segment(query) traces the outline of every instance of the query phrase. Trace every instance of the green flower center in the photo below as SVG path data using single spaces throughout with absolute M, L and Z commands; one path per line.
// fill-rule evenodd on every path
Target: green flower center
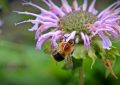
M 69 13 L 69 14 L 65 16 L 60 19 L 60 28 L 64 30 L 65 32 L 69 32 L 76 31 L 80 33 L 81 32 L 87 32 L 88 34 L 88 27 L 89 25 L 94 23 L 94 22 L 98 20 L 98 18 L 94 15 L 88 12 L 84 11 L 74 11 L 76 12 Z

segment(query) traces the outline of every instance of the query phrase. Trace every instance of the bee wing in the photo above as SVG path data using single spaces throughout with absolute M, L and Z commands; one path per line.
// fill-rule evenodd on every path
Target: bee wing
M 68 69 L 72 70 L 73 68 L 72 56 L 66 56 L 65 59 L 65 65 L 66 69 Z

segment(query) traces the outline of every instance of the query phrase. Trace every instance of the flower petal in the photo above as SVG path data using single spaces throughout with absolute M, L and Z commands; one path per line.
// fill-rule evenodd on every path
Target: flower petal
M 73 11 L 72 10 L 70 6 L 67 1 L 68 0 L 61 0 L 62 4 L 62 9 L 65 13 L 69 13 Z
M 98 35 L 101 37 L 103 46 L 104 49 L 108 49 L 109 50 L 112 45 L 112 44 L 109 38 L 104 35 L 103 32 L 99 32 Z
M 96 1 L 97 0 L 93 0 L 89 7 L 88 12 L 89 12 L 93 13 L 93 9 L 96 9 L 94 8 Z
M 48 32 L 50 33 L 47 33 L 43 35 L 40 37 L 39 38 L 36 45 L 36 49 L 41 49 L 41 47 L 45 41 L 49 39 L 53 34 L 53 32 Z
M 51 28 L 53 28 L 57 27 L 57 24 L 56 23 L 52 23 L 48 22 L 50 23 L 43 24 L 38 28 L 35 34 L 35 39 L 38 39 L 41 33 L 42 32 L 43 32 Z
M 55 14 L 49 11 L 48 11 L 37 5 L 32 3 L 33 2 L 26 2 L 22 4 L 25 5 L 30 5 L 40 10 L 42 14 L 45 14 L 46 16 L 46 14 L 51 16 L 56 19 L 59 19 Z
M 65 13 L 56 5 L 51 0 L 48 0 L 48 2 L 46 0 L 42 0 L 43 2 L 46 3 L 49 7 L 51 11 L 51 12 L 55 13 L 56 15 L 59 15 L 61 17 L 65 16 Z M 49 2 L 49 3 L 48 2 Z
M 88 35 L 87 35 L 82 32 L 81 33 L 81 37 L 84 42 L 84 46 L 87 48 L 91 47 L 90 46 L 90 41 Z
M 82 7 L 83 11 L 86 11 L 87 9 L 88 4 L 88 0 L 84 0 L 83 6 Z
M 77 11 L 78 10 L 79 10 L 78 4 L 77 0 L 73 0 L 73 7 L 72 5 L 73 10 Z
M 109 12 L 110 9 L 114 8 L 114 6 L 116 6 L 120 5 L 120 1 L 118 1 L 114 3 L 102 11 L 97 17 L 100 18 L 104 15 L 105 15 L 106 12 Z
M 59 38 L 54 36 L 56 36 L 60 34 L 62 32 L 58 30 L 59 31 L 51 32 L 44 34 L 41 36 L 39 38 L 36 45 L 36 49 L 41 49 L 41 47 L 45 41 L 49 39 L 49 38 L 56 37 L 53 39 L 57 40 Z M 53 42 L 55 46 L 55 42 L 57 41 L 53 41 Z
M 67 43 L 69 40 L 73 40 L 75 38 L 76 32 L 77 31 L 73 31 L 70 35 L 66 40 Z
M 52 37 L 51 42 L 51 43 L 53 47 L 57 47 L 58 45 L 56 41 L 59 39 L 62 33 L 61 31 L 57 31 L 55 35 Z

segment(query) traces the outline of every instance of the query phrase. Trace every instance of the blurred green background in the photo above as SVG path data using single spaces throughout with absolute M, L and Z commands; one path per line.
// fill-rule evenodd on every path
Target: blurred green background
M 34 19 L 34 17 L 30 16 L 22 15 L 18 15 L 12 12 L 16 10 L 21 11 L 28 11 L 38 13 L 40 11 L 30 6 L 22 6 L 22 0 L 0 0 L 0 18 L 4 23 L 2 27 L 0 27 L 0 85 L 77 85 L 79 78 L 78 80 L 79 75 L 77 74 L 78 70 L 75 71 L 77 72 L 71 72 L 61 69 L 63 63 L 57 63 L 51 58 L 51 54 L 50 53 L 46 53 L 45 49 L 47 48 L 48 44 L 46 43 L 41 51 L 37 51 L 35 50 L 35 46 L 36 42 L 34 38 L 34 32 L 29 32 L 28 29 L 32 27 L 32 23 L 26 23 L 15 27 L 14 23 L 20 21 L 30 19 L 28 18 Z M 106 79 L 105 76 L 105 67 L 101 64 L 100 60 L 97 60 L 93 67 L 93 69 L 90 68 L 92 60 L 86 60 L 84 64 L 84 69 L 85 73 L 84 78 L 85 76 L 85 85 L 120 85 L 120 57 L 117 57 L 116 63 L 113 69 L 117 75 L 119 79 L 116 79 L 110 75 Z M 116 1 L 114 0 L 97 0 L 96 8 L 100 11 L 102 10 L 114 2 Z M 33 2 L 47 9 L 48 9 L 44 3 L 39 0 L 30 0 Z M 120 43 L 118 42 L 114 42 L 114 46 L 115 44 L 119 49 L 120 52 Z M 56 4 L 60 5 L 60 0 L 53 0 L 57 3 Z M 82 0 L 78 0 L 80 4 L 82 4 Z M 72 0 L 67 0 L 71 3 L 72 3 Z

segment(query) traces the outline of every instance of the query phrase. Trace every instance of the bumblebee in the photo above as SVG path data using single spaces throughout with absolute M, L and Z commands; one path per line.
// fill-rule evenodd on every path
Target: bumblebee
M 61 42 L 58 46 L 57 48 L 53 49 L 52 55 L 55 60 L 59 62 L 65 59 L 67 59 L 67 57 L 69 57 L 72 53 L 74 48 L 73 44 L 75 43 L 71 40 L 67 42 Z

